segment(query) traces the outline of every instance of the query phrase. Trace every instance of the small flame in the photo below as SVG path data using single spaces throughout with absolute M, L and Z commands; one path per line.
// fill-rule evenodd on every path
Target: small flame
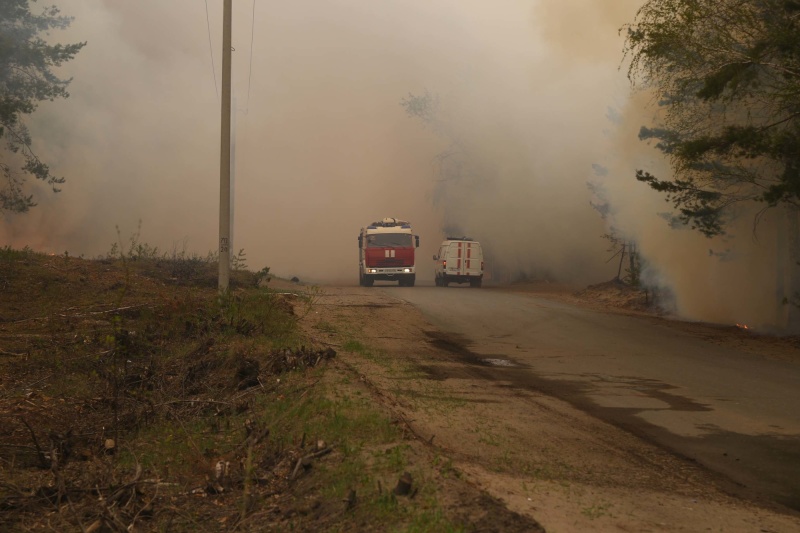
M 745 330 L 749 330 L 750 328 L 745 324 L 741 324 L 737 323 L 736 326 L 737 328 Z

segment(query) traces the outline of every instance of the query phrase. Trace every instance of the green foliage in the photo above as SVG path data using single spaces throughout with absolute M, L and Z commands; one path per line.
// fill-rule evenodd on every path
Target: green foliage
M 270 281 L 270 267 L 267 266 L 255 273 L 255 282 L 256 286 L 260 286 L 262 283 L 266 283 Z
M 0 260 L 9 261 L 15 261 L 27 259 L 33 252 L 31 248 L 27 246 L 20 250 L 14 249 L 11 246 L 7 245 L 0 249 Z
M 236 271 L 245 270 L 247 269 L 246 260 L 246 254 L 244 249 L 240 249 L 238 253 L 231 256 L 231 268 Z
M 40 160 L 32 148 L 32 138 L 21 117 L 33 113 L 40 101 L 69 97 L 66 88 L 71 80 L 58 78 L 51 70 L 74 58 L 86 43 L 62 44 L 48 44 L 44 39 L 52 29 L 65 29 L 72 19 L 60 15 L 57 7 L 45 7 L 39 15 L 32 14 L 28 0 L 4 0 L 0 5 L 0 137 L 6 141 L 4 156 L 0 163 L 5 182 L 0 191 L 0 211 L 25 212 L 35 205 L 32 194 L 26 194 L 24 190 L 25 176 L 30 175 L 50 185 L 53 191 L 59 191 L 58 187 L 65 179 L 51 174 L 49 167 Z
M 668 156 L 675 176 L 661 180 L 644 170 L 637 171 L 637 179 L 664 194 L 677 210 L 679 220 L 708 236 L 723 233 L 732 206 L 742 202 L 762 202 L 771 208 L 782 203 L 800 204 L 800 3 L 796 0 L 648 0 L 638 12 L 634 23 L 622 28 L 627 34 L 625 53 L 630 58 L 629 77 L 653 91 L 662 108 L 661 123 L 655 128 L 642 128 L 640 140 L 657 140 L 656 147 Z
M 721 193 L 697 186 L 693 177 L 683 180 L 677 178 L 671 181 L 659 179 L 645 171 L 637 170 L 636 179 L 641 182 L 647 183 L 652 188 L 657 191 L 666 193 L 668 198 L 679 211 L 678 219 L 685 224 L 690 224 L 692 229 L 696 229 L 709 237 L 723 232 L 723 225 L 721 220 L 723 205 L 720 204 Z

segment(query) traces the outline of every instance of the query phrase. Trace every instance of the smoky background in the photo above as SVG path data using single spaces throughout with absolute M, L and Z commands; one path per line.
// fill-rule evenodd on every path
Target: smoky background
M 672 229 L 659 214 L 670 210 L 662 197 L 633 179 L 637 167 L 666 175 L 668 169 L 660 154 L 638 139 L 639 127 L 652 124 L 656 112 L 646 92 L 632 93 L 622 59 L 621 25 L 632 21 L 642 0 L 383 0 L 311 0 L 300 2 L 234 1 L 233 78 L 236 112 L 234 252 L 244 248 L 250 269 L 268 266 L 278 275 L 322 283 L 356 283 L 358 228 L 387 216 L 410 220 L 421 239 L 418 280 L 433 279 L 432 256 L 448 232 L 471 236 L 485 244 L 487 268 L 496 280 L 508 281 L 524 277 L 566 282 L 578 287 L 611 279 L 618 271 L 604 238 L 611 226 L 638 245 L 644 262 L 643 281 L 671 293 L 670 309 L 687 319 L 780 326 L 778 212 L 770 213 L 754 231 L 751 211 L 743 209 L 727 237 L 710 240 L 693 231 Z M 59 72 L 73 79 L 68 100 L 42 104 L 29 121 L 39 155 L 68 180 L 60 194 L 38 193 L 39 206 L 26 215 L 4 215 L 0 243 L 92 258 L 106 253 L 121 235 L 123 242 L 141 226 L 140 239 L 163 250 L 187 249 L 202 254 L 217 247 L 219 194 L 219 89 L 221 65 L 221 1 L 197 1 L 49 0 L 75 19 L 69 30 L 52 35 L 57 42 L 89 41 L 85 49 Z M 443 116 L 464 150 L 468 164 L 457 180 L 443 175 L 436 158 L 450 147 L 450 140 L 406 114 L 400 101 L 427 91 L 438 96 Z M 591 182 L 611 206 L 605 219 L 589 204 L 595 200 Z M 602 177 L 593 171 L 593 164 L 606 169 Z

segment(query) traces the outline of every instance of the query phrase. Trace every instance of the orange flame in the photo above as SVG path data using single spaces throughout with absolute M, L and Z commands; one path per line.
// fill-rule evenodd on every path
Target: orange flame
M 738 324 L 737 322 L 736 327 L 737 327 L 744 330 L 749 330 L 750 328 L 745 324 Z

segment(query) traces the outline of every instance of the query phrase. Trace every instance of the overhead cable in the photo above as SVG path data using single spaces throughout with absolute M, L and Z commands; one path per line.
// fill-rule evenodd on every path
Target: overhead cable
M 209 17 L 208 4 L 208 0 L 205 0 L 205 6 L 207 22 L 208 37 L 211 60 L 212 72 L 215 90 L 217 98 L 219 100 L 219 91 L 217 85 L 215 69 L 214 61 L 213 56 L 213 49 L 211 37 L 210 22 Z

